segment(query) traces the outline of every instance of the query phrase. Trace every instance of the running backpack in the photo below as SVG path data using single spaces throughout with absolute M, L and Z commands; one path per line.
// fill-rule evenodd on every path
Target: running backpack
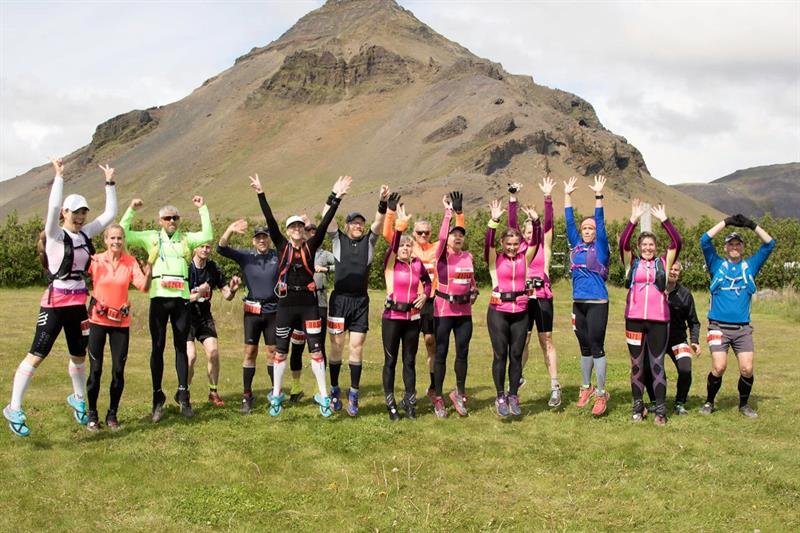
M 580 269 L 584 268 L 599 275 L 604 281 L 607 280 L 609 271 L 607 266 L 603 264 L 597 259 L 596 244 L 594 242 L 590 244 L 581 243 L 570 249 L 570 270 Z M 576 254 L 582 251 L 586 252 L 585 253 L 586 264 L 576 264 L 575 261 Z
M 740 291 L 745 290 L 751 295 L 756 293 L 757 289 L 753 277 L 749 272 L 749 265 L 747 259 L 741 260 L 741 275 L 734 277 L 728 276 L 728 271 L 729 265 L 727 260 L 723 261 L 712 278 L 710 286 L 710 292 L 714 294 L 724 290 L 731 290 L 736 291 L 737 295 Z
M 63 234 L 64 253 L 63 258 L 58 270 L 55 274 L 51 273 L 48 267 L 47 272 L 50 283 L 57 279 L 61 280 L 70 279 L 77 280 L 81 279 L 85 276 L 92 257 L 95 253 L 95 249 L 91 240 L 82 230 L 78 232 L 84 239 L 84 244 L 75 247 L 71 238 L 66 230 L 62 230 Z M 72 266 L 74 261 L 74 252 L 75 248 L 86 248 L 89 255 L 89 260 L 81 270 L 72 270 Z

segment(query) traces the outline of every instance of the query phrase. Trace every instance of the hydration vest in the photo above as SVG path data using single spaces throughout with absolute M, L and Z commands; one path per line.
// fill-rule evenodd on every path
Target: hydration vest
M 710 291 L 712 295 L 726 290 L 731 290 L 736 291 L 737 297 L 740 291 L 744 290 L 751 295 L 757 291 L 753 276 L 749 272 L 749 264 L 744 258 L 741 262 L 741 275 L 734 277 L 729 276 L 729 263 L 727 260 L 723 261 L 718 270 L 713 275 L 710 286 Z
M 596 247 L 594 242 L 589 244 L 581 243 L 570 249 L 570 270 L 581 269 L 585 268 L 587 270 L 596 273 L 605 281 L 608 277 L 608 268 L 597 259 Z M 577 253 L 585 250 L 586 256 L 586 264 L 575 264 L 575 258 Z
M 95 249 L 91 240 L 82 230 L 78 232 L 84 239 L 84 244 L 75 247 L 71 238 L 65 229 L 63 232 L 63 239 L 64 251 L 62 260 L 58 270 L 55 274 L 51 273 L 48 268 L 47 274 L 50 282 L 57 280 L 64 280 L 68 279 L 75 280 L 80 280 L 84 278 L 91 260 L 91 256 L 95 255 Z M 82 269 L 76 270 L 72 270 L 74 259 L 74 252 L 75 248 L 86 248 L 89 254 L 89 259 Z
M 664 292 L 666 287 L 667 277 L 665 267 L 661 257 L 657 257 L 654 259 L 656 272 L 655 279 L 651 284 L 654 284 L 659 291 Z M 624 286 L 629 289 L 635 284 L 644 284 L 641 282 L 634 282 L 635 273 L 639 265 L 641 258 L 635 255 L 626 275 L 625 285 Z

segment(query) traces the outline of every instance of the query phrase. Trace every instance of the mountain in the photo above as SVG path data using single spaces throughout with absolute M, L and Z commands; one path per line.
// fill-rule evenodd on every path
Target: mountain
M 603 127 L 590 103 L 572 94 L 536 84 L 530 76 L 515 75 L 436 33 L 392 0 L 329 0 L 324 6 L 305 15 L 276 41 L 239 57 L 229 69 L 209 79 L 185 98 L 168 105 L 125 113 L 98 126 L 89 144 L 67 156 L 66 191 L 84 193 L 95 207 L 102 203 L 101 175 L 95 164 L 110 161 L 117 169 L 121 208 L 135 195 L 144 198 L 148 215 L 167 201 L 191 213 L 191 194 L 205 195 L 213 214 L 233 216 L 256 215 L 260 210 L 247 185 L 247 175 L 258 172 L 275 209 L 282 216 L 295 212 L 317 213 L 337 175 L 352 174 L 356 181 L 343 209 L 374 210 L 378 186 L 385 181 L 404 194 L 411 213 L 439 210 L 441 194 L 455 188 L 463 190 L 468 208 L 485 207 L 492 198 L 503 195 L 509 181 L 529 183 L 521 198 L 542 201 L 536 184 L 548 170 L 558 181 L 578 174 L 582 188 L 576 196 L 576 207 L 588 213 L 594 200 L 586 187 L 597 172 L 610 178 L 605 196 L 609 217 L 626 217 L 632 195 L 666 203 L 671 214 L 693 221 L 703 214 L 718 215 L 713 209 L 651 178 L 641 153 L 624 139 Z M 23 216 L 44 212 L 53 171 L 45 164 L 2 184 L 0 216 L 15 209 Z
M 774 217 L 784 218 L 789 217 L 800 219 L 800 162 L 755 167 L 737 171 L 706 184 L 688 183 L 673 186 L 680 191 L 710 205 L 727 214 L 743 213 L 752 216 L 761 216 L 768 213 Z

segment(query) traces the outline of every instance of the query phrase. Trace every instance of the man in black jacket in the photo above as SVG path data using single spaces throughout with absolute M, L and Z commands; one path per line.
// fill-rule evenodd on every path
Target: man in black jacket
M 675 365 L 678 373 L 677 388 L 674 409 L 674 415 L 688 415 L 685 405 L 692 380 L 692 358 L 700 355 L 701 351 L 699 341 L 700 323 L 697 316 L 693 296 L 688 288 L 678 283 L 682 267 L 680 261 L 676 260 L 670 270 L 666 289 L 670 311 L 670 322 L 668 346 L 667 352 Z M 649 365 L 646 369 L 646 379 L 648 394 L 652 401 L 654 397 Z M 686 332 L 688 326 L 689 332 L 688 340 Z

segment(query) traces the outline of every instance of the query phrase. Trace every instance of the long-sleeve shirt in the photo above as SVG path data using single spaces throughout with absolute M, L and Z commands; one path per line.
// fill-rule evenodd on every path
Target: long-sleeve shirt
M 539 234 L 539 247 L 534 257 L 531 261 L 528 270 L 528 279 L 538 278 L 542 279 L 542 287 L 536 288 L 534 293 L 529 297 L 541 299 L 552 299 L 553 295 L 549 275 L 550 258 L 552 253 L 552 247 L 551 243 L 553 228 L 553 220 L 554 216 L 552 198 L 546 195 L 544 202 L 544 217 L 543 225 Z M 519 227 L 516 209 L 512 222 L 511 211 L 509 209 L 509 226 L 522 232 L 522 228 Z
M 465 296 L 477 288 L 474 274 L 473 257 L 469 252 L 463 251 L 456 253 L 448 250 L 447 243 L 453 211 L 447 208 L 444 215 L 437 242 L 436 259 L 436 276 L 434 289 L 448 295 L 459 296 Z M 434 317 L 453 316 L 471 316 L 472 306 L 470 302 L 460 303 L 452 302 L 436 294 L 434 302 Z
M 540 228 L 538 219 L 534 224 L 534 236 L 529 244 L 520 238 L 520 246 L 516 255 L 510 257 L 505 254 L 497 254 L 495 247 L 495 228 L 490 224 L 487 228 L 484 246 L 484 256 L 488 265 L 493 287 L 490 302 L 490 307 L 498 311 L 508 313 L 519 313 L 527 310 L 528 298 L 526 287 L 528 265 L 534 256 L 538 248 L 538 239 Z M 509 221 L 516 216 L 516 202 L 509 202 Z M 514 294 L 513 299 L 509 300 L 502 299 L 504 294 Z
M 700 240 L 708 271 L 712 278 L 711 295 L 711 303 L 709 307 L 708 319 L 722 323 L 743 324 L 750 322 L 750 308 L 752 295 L 755 285 L 754 279 L 771 253 L 775 246 L 774 239 L 762 245 L 754 255 L 741 261 L 735 262 L 725 260 L 717 254 L 712 239 L 707 233 L 703 233 Z M 715 283 L 715 279 L 721 279 L 721 283 Z
M 432 281 L 423 264 L 418 258 L 413 258 L 408 262 L 404 262 L 397 259 L 401 231 L 396 230 L 384 261 L 384 273 L 387 290 L 387 300 L 402 304 L 412 304 L 418 296 L 418 288 L 421 283 L 426 297 L 431 297 Z M 402 311 L 391 309 L 384 309 L 383 318 L 394 320 L 410 320 L 419 319 L 420 313 L 418 309 L 414 308 L 407 311 Z
M 128 297 L 129 287 L 132 283 L 138 290 L 144 290 L 148 279 L 141 270 L 136 260 L 133 256 L 123 253 L 115 265 L 109 251 L 94 255 L 89 269 L 93 282 L 93 295 L 96 301 L 103 307 L 109 307 L 119 310 L 124 306 L 130 307 Z M 129 314 L 120 317 L 119 321 L 109 319 L 107 314 L 101 315 L 97 313 L 97 309 L 95 305 L 90 311 L 89 319 L 91 323 L 105 326 L 118 327 L 129 327 L 131 318 Z
M 668 302 L 670 310 L 669 345 L 670 347 L 687 342 L 687 336 L 686 332 L 688 326 L 690 342 L 695 344 L 699 343 L 700 324 L 696 312 L 694 299 L 690 290 L 683 285 L 677 284 L 673 290 L 668 292 Z
M 48 269 L 51 274 L 57 273 L 64 257 L 64 232 L 68 234 L 73 244 L 73 258 L 72 271 L 86 270 L 89 266 L 90 258 L 83 235 L 79 232 L 73 232 L 59 226 L 59 218 L 61 207 L 64 181 L 62 177 L 55 176 L 49 198 L 45 229 L 46 241 L 45 248 L 48 264 Z M 105 185 L 105 208 L 103 213 L 81 228 L 81 232 L 90 239 L 102 232 L 104 228 L 112 222 L 117 212 L 117 202 L 115 186 L 111 185 Z M 58 307 L 74 305 L 83 305 L 86 300 L 86 294 L 66 294 L 56 291 L 51 291 L 47 288 L 40 301 L 42 307 Z M 87 288 L 84 279 L 56 279 L 52 281 L 52 288 L 75 291 Z
M 277 312 L 278 298 L 274 291 L 277 283 L 279 270 L 278 265 L 279 260 L 277 252 L 271 249 L 262 255 L 253 249 L 240 249 L 218 245 L 215 250 L 221 255 L 235 261 L 239 266 L 248 292 L 244 299 L 260 302 L 262 314 L 269 314 Z
M 602 207 L 596 207 L 594 217 L 596 224 L 596 237 L 594 243 L 584 244 L 575 222 L 573 207 L 565 207 L 565 214 L 567 235 L 571 251 L 571 267 L 573 287 L 573 300 L 608 300 L 608 292 L 605 281 L 600 274 L 587 268 L 587 257 L 590 253 L 590 248 L 594 248 L 594 253 L 598 263 L 602 265 L 607 269 L 610 262 L 610 251 L 607 233 L 604 221 L 604 211 Z
M 132 247 L 137 246 L 144 249 L 149 255 L 148 259 L 152 264 L 152 281 L 149 294 L 151 298 L 158 297 L 189 299 L 188 269 L 193 248 L 212 240 L 213 232 L 208 207 L 204 205 L 198 209 L 201 220 L 201 232 L 189 232 L 175 231 L 171 236 L 164 229 L 154 230 L 132 231 L 130 227 L 136 213 L 132 208 L 128 208 L 119 222 L 125 232 L 127 244 Z

